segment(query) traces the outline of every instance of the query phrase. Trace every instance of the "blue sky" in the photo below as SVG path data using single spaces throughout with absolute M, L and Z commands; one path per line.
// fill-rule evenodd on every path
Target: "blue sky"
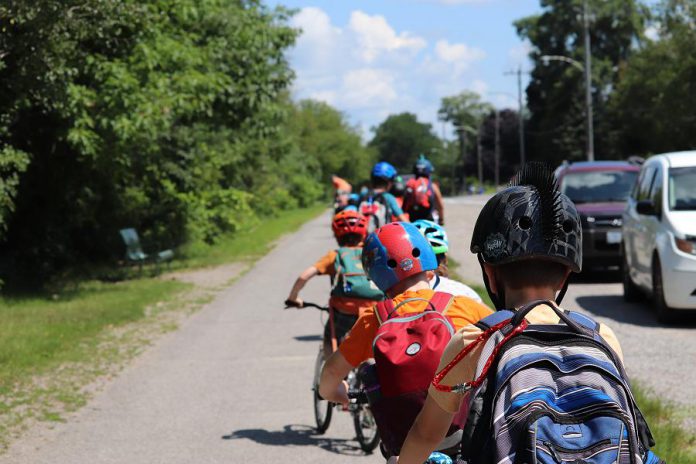
M 270 5 L 280 4 L 299 10 L 291 22 L 294 26 L 302 28 L 304 32 L 289 55 L 290 61 L 297 74 L 293 92 L 295 98 L 313 98 L 326 101 L 348 115 L 350 121 L 361 128 L 366 138 L 370 138 L 369 128 L 378 124 L 389 114 L 405 111 L 416 113 L 421 120 L 431 122 L 439 135 L 443 129 L 436 114 L 441 97 L 455 94 L 465 89 L 478 91 L 487 100 L 499 107 L 516 106 L 517 84 L 515 78 L 503 74 L 521 65 L 525 68 L 528 46 L 519 39 L 512 24 L 514 20 L 540 12 L 538 0 L 271 0 Z

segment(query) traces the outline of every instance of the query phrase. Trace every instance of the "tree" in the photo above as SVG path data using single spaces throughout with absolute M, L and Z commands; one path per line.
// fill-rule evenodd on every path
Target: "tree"
M 696 101 L 696 57 L 693 52 L 693 45 L 696 41 L 696 32 L 693 27 L 696 17 L 696 4 L 680 0 L 670 0 L 662 3 L 659 9 L 656 23 L 660 25 L 660 39 L 647 44 L 633 55 L 620 69 L 620 79 L 610 101 L 610 110 L 614 131 L 614 142 L 618 151 L 625 154 L 648 155 L 652 153 L 692 149 L 696 148 L 696 135 L 693 130 L 696 119 L 694 108 Z
M 492 106 L 488 103 L 482 101 L 479 93 L 468 91 L 464 91 L 457 95 L 443 98 L 438 112 L 438 116 L 440 120 L 451 123 L 454 127 L 457 133 L 459 140 L 461 159 L 465 167 L 462 179 L 467 171 L 471 171 L 471 163 L 467 156 L 467 139 L 478 139 L 481 124 L 485 116 L 491 112 Z
M 374 129 L 374 136 L 368 145 L 377 149 L 378 159 L 392 163 L 400 171 L 410 171 L 419 154 L 429 154 L 436 150 L 441 149 L 441 140 L 433 133 L 432 124 L 419 122 L 415 114 L 409 113 L 402 113 L 395 115 L 389 115 L 387 119 Z
M 510 109 L 498 110 L 499 148 L 500 152 L 499 169 L 499 179 L 501 184 L 505 183 L 519 170 L 520 164 L 519 135 L 518 137 L 519 120 L 518 111 Z M 496 112 L 492 111 L 484 119 L 482 125 L 482 138 L 484 177 L 491 182 L 495 179 L 495 143 L 496 121 Z
M 542 159 L 559 162 L 564 159 L 580 159 L 584 156 L 586 140 L 583 72 L 571 65 L 557 61 L 544 61 L 543 55 L 557 55 L 567 57 L 582 63 L 584 50 L 582 13 L 583 0 L 542 0 L 543 13 L 519 20 L 515 24 L 520 37 L 530 41 L 533 48 L 530 56 L 534 64 L 527 90 L 528 108 L 532 115 L 527 126 L 531 158 Z M 611 126 L 606 116 L 609 93 L 619 80 L 616 71 L 628 58 L 636 45 L 642 42 L 646 19 L 649 15 L 647 8 L 636 0 L 588 0 L 591 17 L 590 29 L 592 62 L 592 94 L 594 110 L 596 155 L 599 159 L 616 156 L 610 142 Z
M 335 174 L 352 182 L 357 183 L 367 179 L 371 168 L 375 160 L 375 154 L 373 149 L 369 149 L 362 144 L 361 137 L 358 131 L 347 122 L 345 116 L 340 112 L 326 103 L 310 100 L 303 100 L 295 106 L 288 121 L 288 125 L 300 150 L 307 155 L 309 164 L 316 164 L 316 168 L 321 172 L 321 181 L 328 182 L 331 175 Z
M 284 55 L 298 32 L 287 26 L 288 15 L 283 9 L 269 10 L 257 0 L 224 1 L 220 0 L 137 1 L 97 0 L 11 0 L 0 5 L 0 151 L 3 182 L 0 194 L 2 221 L 7 230 L 0 248 L 0 258 L 14 279 L 44 279 L 71 265 L 117 258 L 121 247 L 117 229 L 128 225 L 140 229 L 145 243 L 169 248 L 191 240 L 214 241 L 219 234 L 236 231 L 254 218 L 253 208 L 276 208 L 297 205 L 285 166 L 298 155 L 281 131 L 287 115 L 282 96 L 294 77 Z

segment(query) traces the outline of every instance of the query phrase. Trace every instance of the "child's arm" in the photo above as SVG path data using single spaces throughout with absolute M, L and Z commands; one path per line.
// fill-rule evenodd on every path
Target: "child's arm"
M 296 303 L 299 307 L 303 307 L 303 302 L 299 297 L 299 293 L 309 280 L 319 274 L 319 270 L 314 266 L 310 266 L 301 273 L 295 282 L 289 295 L 287 299 L 289 301 Z
M 442 409 L 434 399 L 429 394 L 423 408 L 417 417 L 408 434 L 400 453 L 398 460 L 398 464 L 421 464 L 427 460 L 431 452 L 439 445 L 446 435 L 448 430 L 451 425 L 454 418 L 454 414 Z
M 433 205 L 435 209 L 438 213 L 439 220 L 439 224 L 444 226 L 444 203 L 442 197 L 441 191 L 438 184 L 432 182 L 432 187 L 434 194 L 434 205 Z

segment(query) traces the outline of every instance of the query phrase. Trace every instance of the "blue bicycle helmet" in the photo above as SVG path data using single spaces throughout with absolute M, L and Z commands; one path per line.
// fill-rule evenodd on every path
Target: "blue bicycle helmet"
M 372 178 L 380 178 L 384 179 L 391 180 L 397 175 L 397 171 L 390 163 L 386 162 L 379 162 L 373 167 L 372 174 Z
M 412 224 L 421 232 L 428 241 L 432 247 L 434 252 L 436 255 L 443 254 L 448 252 L 448 239 L 447 234 L 444 228 L 432 221 L 422 219 L 413 222 Z
M 413 171 L 416 176 L 422 176 L 429 177 L 434 170 L 432 163 L 426 158 L 424 154 L 421 154 L 418 159 L 414 165 Z
M 425 238 L 413 224 L 404 222 L 393 222 L 378 229 L 368 236 L 363 248 L 362 257 L 363 268 L 380 290 L 385 291 L 407 278 L 422 272 L 435 270 L 438 266 L 437 260 L 433 249 Z

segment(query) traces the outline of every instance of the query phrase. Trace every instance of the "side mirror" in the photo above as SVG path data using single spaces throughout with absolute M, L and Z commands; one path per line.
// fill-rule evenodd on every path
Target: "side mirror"
M 638 214 L 648 216 L 657 216 L 657 212 L 654 204 L 652 200 L 639 200 L 636 205 L 636 210 Z

